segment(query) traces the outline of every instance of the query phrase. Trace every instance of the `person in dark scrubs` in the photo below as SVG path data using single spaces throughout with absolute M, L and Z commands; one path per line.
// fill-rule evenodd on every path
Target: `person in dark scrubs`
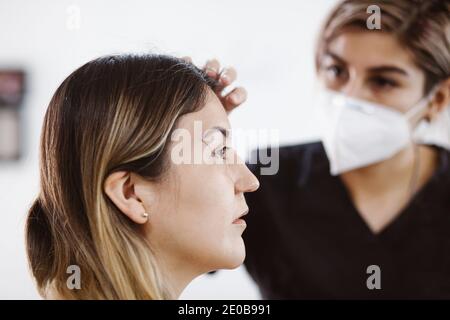
M 348 0 L 339 3 L 327 20 L 320 34 L 316 55 L 317 77 L 323 88 L 317 107 L 322 115 L 323 136 L 322 141 L 279 147 L 279 171 L 274 175 L 261 175 L 262 164 L 258 161 L 259 149 L 248 165 L 260 181 L 260 190 L 246 196 L 250 211 L 246 219 L 249 226 L 243 236 L 247 253 L 245 266 L 266 299 L 450 299 L 450 135 L 448 107 L 450 103 L 450 0 L 388 0 L 384 1 Z M 368 28 L 368 7 L 372 5 L 381 7 L 381 28 Z

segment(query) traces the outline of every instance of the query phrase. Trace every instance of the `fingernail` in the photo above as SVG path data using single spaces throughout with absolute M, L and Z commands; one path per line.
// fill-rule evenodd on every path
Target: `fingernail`
M 222 73 L 221 78 L 223 82 L 228 82 L 229 80 L 229 78 L 227 74 L 223 74 Z
M 207 73 L 210 74 L 215 74 L 218 72 L 216 70 L 210 67 L 209 66 L 206 70 Z

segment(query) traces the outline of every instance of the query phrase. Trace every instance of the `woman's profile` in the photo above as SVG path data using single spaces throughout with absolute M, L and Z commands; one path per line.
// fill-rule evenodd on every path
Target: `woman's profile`
M 214 91 L 217 81 L 208 77 L 204 72 L 184 60 L 163 55 L 113 55 L 99 58 L 85 64 L 66 78 L 56 91 L 47 109 L 42 130 L 40 153 L 40 192 L 29 212 L 26 228 L 27 253 L 32 271 L 41 295 L 46 298 L 77 299 L 176 299 L 190 281 L 199 275 L 217 269 L 235 268 L 244 261 L 245 249 L 241 236 L 246 226 L 240 217 L 248 212 L 243 193 L 258 189 L 258 181 L 242 162 L 226 160 L 238 157 L 229 144 L 229 124 L 226 111 Z M 204 146 L 203 161 L 176 163 L 172 160 L 174 147 L 183 154 L 191 154 L 192 145 Z M 67 286 L 67 267 L 76 265 L 80 269 L 81 287 L 73 289 Z M 170 137 L 178 129 L 188 133 L 192 143 L 179 146 Z M 193 134 L 197 123 L 201 123 L 203 130 L 200 137 Z

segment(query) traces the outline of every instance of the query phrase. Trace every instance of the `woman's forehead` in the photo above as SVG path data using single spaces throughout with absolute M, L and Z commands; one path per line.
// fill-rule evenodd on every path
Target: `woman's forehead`
M 366 68 L 374 68 L 383 65 L 390 65 L 407 70 L 412 69 L 418 69 L 414 62 L 413 58 L 409 51 L 402 47 L 396 38 L 392 35 L 388 33 L 365 31 L 349 31 L 339 35 L 330 42 L 325 53 L 326 56 L 330 56 L 337 57 L 345 63 Z
M 183 127 L 188 129 L 193 128 L 195 124 L 201 124 L 203 132 L 205 132 L 209 130 L 221 128 L 227 132 L 230 130 L 230 125 L 227 114 L 222 104 L 218 98 L 215 94 L 211 92 L 205 100 L 205 105 L 197 111 L 184 115 L 180 121 L 178 127 Z

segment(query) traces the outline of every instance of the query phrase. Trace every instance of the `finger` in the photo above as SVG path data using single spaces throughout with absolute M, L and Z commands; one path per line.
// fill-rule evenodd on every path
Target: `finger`
M 223 103 L 225 108 L 227 112 L 230 112 L 237 107 L 243 103 L 247 100 L 247 92 L 245 88 L 241 87 L 237 87 L 228 94 L 223 98 Z
M 191 63 L 192 65 L 192 61 L 193 62 L 191 57 L 187 56 L 183 56 L 185 57 L 181 57 L 181 59 L 188 63 Z
M 220 68 L 220 64 L 218 60 L 216 59 L 211 59 L 213 60 L 208 60 L 203 68 L 207 75 L 212 78 L 217 79 L 219 74 Z
M 236 80 L 237 76 L 237 73 L 235 69 L 231 67 L 230 67 L 222 70 L 222 71 L 220 74 L 219 83 L 224 87 L 229 85 Z
M 223 90 L 230 85 L 235 81 L 237 77 L 237 73 L 235 69 L 231 67 L 227 68 L 226 68 L 221 71 L 218 77 L 218 81 L 217 85 L 215 89 L 216 94 L 221 95 L 222 95 Z

